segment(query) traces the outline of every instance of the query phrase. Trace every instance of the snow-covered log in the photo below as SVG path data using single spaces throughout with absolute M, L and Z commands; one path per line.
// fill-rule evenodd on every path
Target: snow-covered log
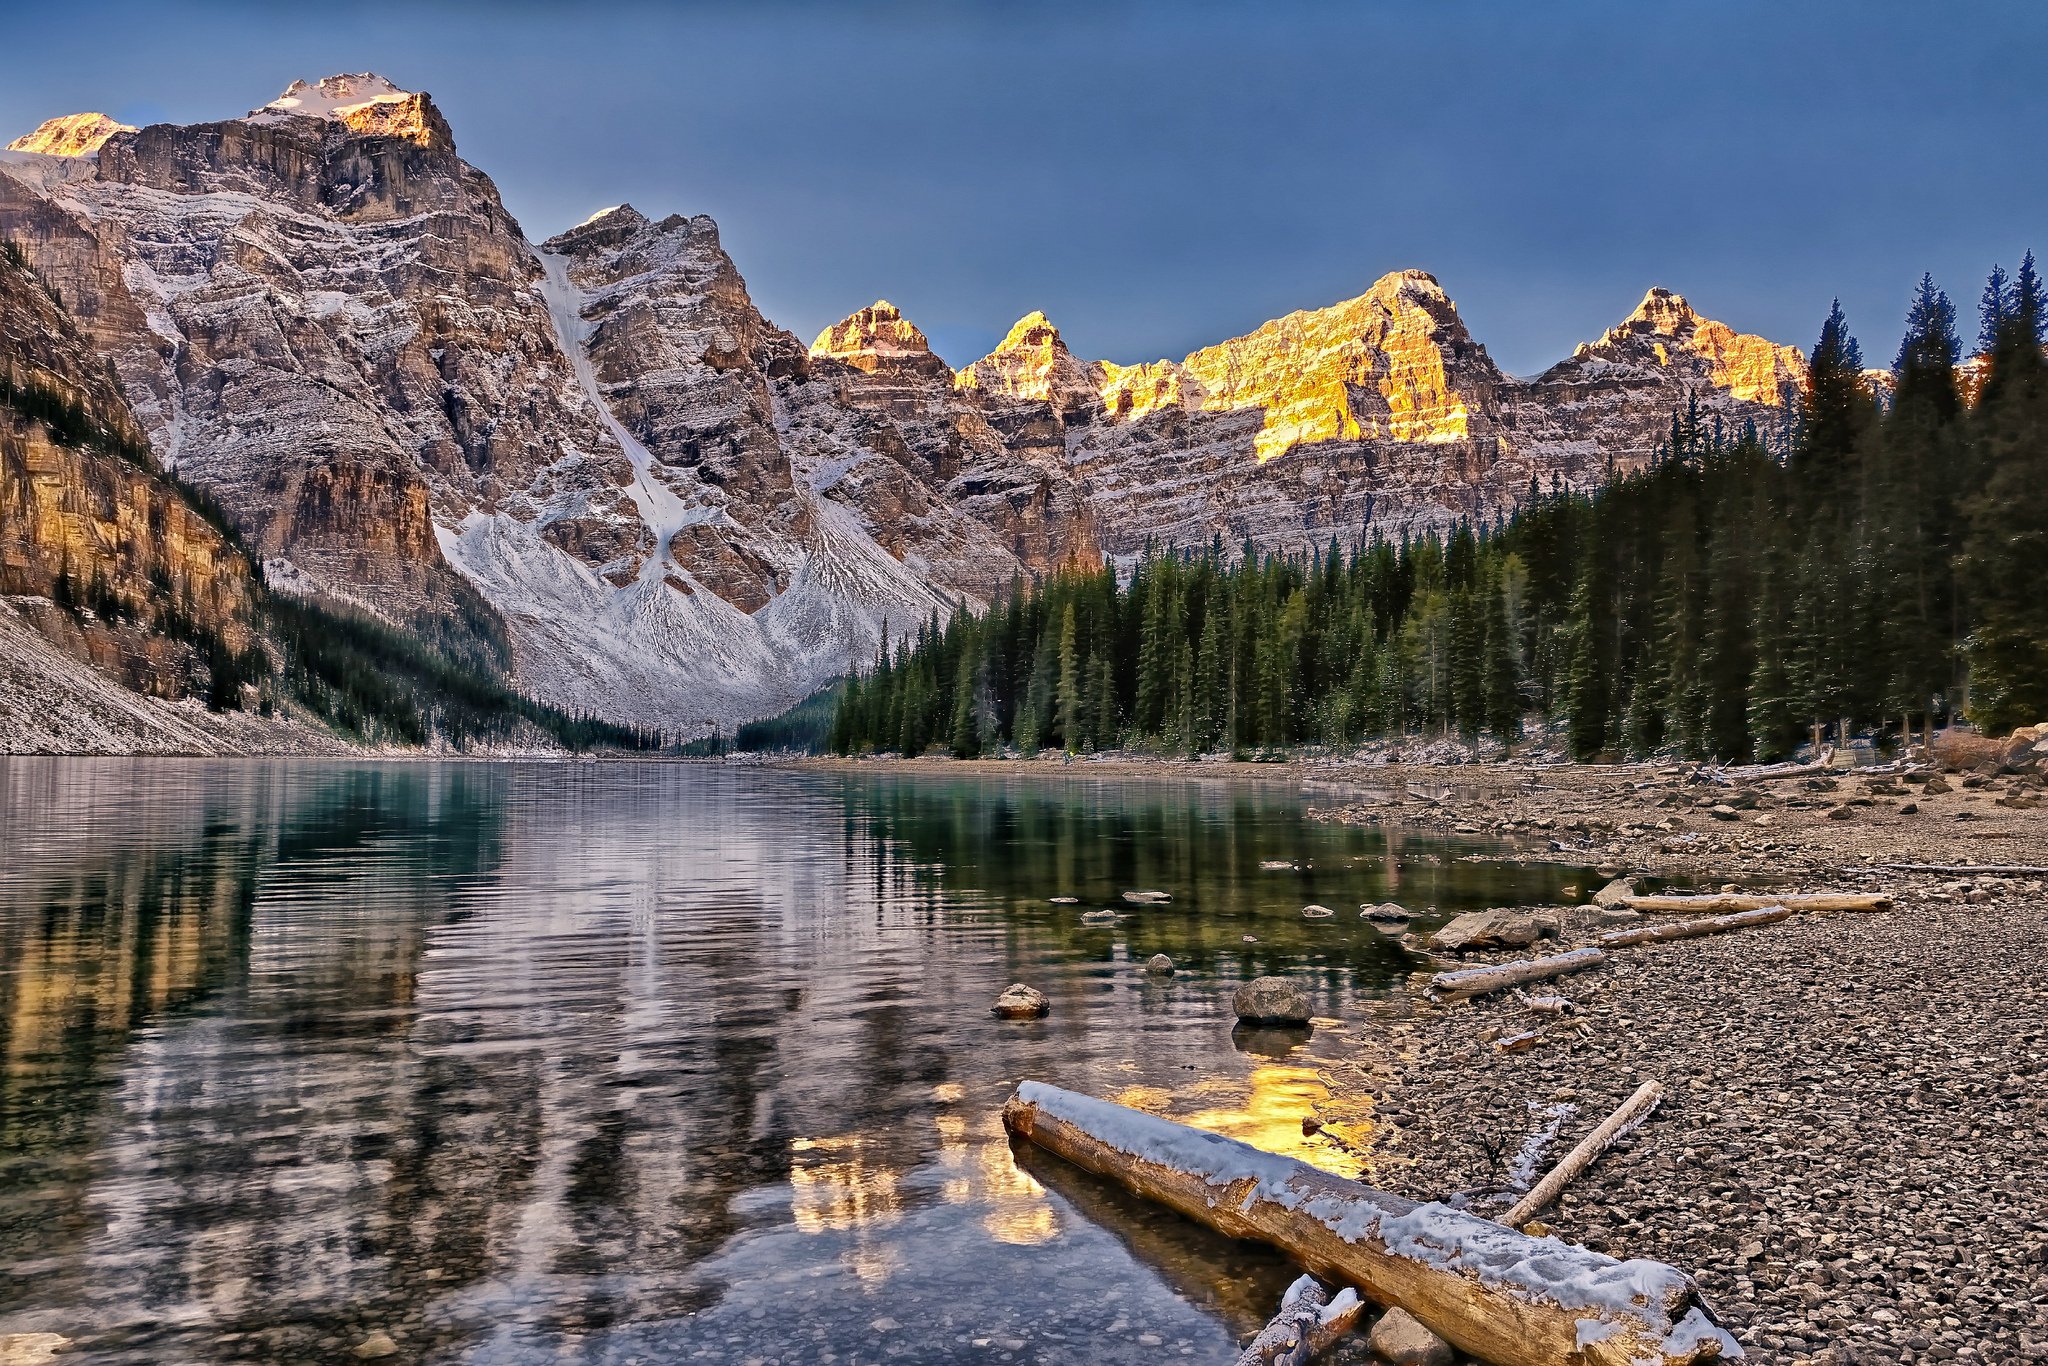
M 1505 964 L 1436 973 L 1430 980 L 1428 991 L 1440 1000 L 1464 1000 L 1525 983 L 1559 976 L 1595 967 L 1605 961 L 1606 954 L 1599 948 L 1588 947 L 1529 960 L 1518 960 Z
M 1719 894 L 1638 896 L 1626 899 L 1622 904 L 1640 913 L 1661 914 L 1723 914 L 1782 906 L 1801 912 L 1880 912 L 1892 909 L 1892 898 L 1881 894 L 1839 893 L 1802 894 Z
M 1726 915 L 1672 922 L 1666 924 L 1619 930 L 1600 935 L 1595 943 L 1603 949 L 1616 949 L 1642 944 L 1680 940 L 1782 921 L 1795 915 L 1794 909 L 1782 905 Z
M 1589 1366 L 1678 1366 L 1741 1357 L 1741 1349 L 1707 1312 L 1691 1278 L 1670 1265 L 1644 1260 L 1621 1261 L 1551 1238 L 1536 1239 L 1437 1203 L 1420 1205 L 1240 1142 L 1096 1099 L 1027 1080 L 1004 1109 L 1005 1125 L 1013 1135 L 1228 1235 L 1264 1241 L 1287 1252 L 1314 1275 L 1357 1287 L 1369 1300 L 1404 1309 L 1448 1342 L 1496 1366 L 1550 1366 L 1567 1360 Z
M 1304 1275 L 1289 1285 L 1277 1314 L 1244 1349 L 1234 1366 L 1302 1366 L 1351 1331 L 1364 1306 L 1356 1292 L 1346 1287 L 1333 1298 L 1326 1287 L 1312 1276 Z
M 1647 1080 L 1548 1174 L 1532 1188 L 1502 1217 L 1501 1222 L 1509 1227 L 1518 1227 L 1546 1206 L 1620 1136 L 1640 1123 L 1661 1101 L 1663 1089 L 1659 1081 Z
M 1880 870 L 1956 876 L 1978 875 L 2008 877 L 2037 877 L 2048 876 L 2048 866 L 2036 865 L 1945 865 L 1914 863 L 1890 863 L 1877 866 Z

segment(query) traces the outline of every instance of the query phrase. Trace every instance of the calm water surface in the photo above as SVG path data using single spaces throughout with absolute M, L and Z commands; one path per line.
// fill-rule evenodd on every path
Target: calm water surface
M 398 1343 L 397 1362 L 1230 1361 L 1237 1337 L 1265 1319 L 1291 1272 L 1272 1254 L 1227 1241 L 1006 1144 L 997 1116 L 1013 1084 L 1027 1075 L 1148 1107 L 1346 1171 L 1371 1165 L 1370 1095 L 1344 1082 L 1370 1005 L 1408 970 L 1403 953 L 1355 914 L 1358 903 L 1391 899 L 1441 912 L 1562 894 L 1570 869 L 1457 862 L 1464 847 L 1308 821 L 1298 788 L 1212 781 L 768 771 L 684 765 L 242 763 L 0 760 L 0 1333 L 54 1332 L 74 1342 L 62 1361 L 341 1361 L 376 1331 Z M 1235 983 L 1267 970 L 1301 974 L 1330 1018 L 1310 1036 L 1233 1033 L 1226 1003 Z M 988 1002 L 1015 979 L 1045 989 L 1055 1008 L 1044 1023 L 996 1022 Z M 1132 887 L 1169 890 L 1173 904 L 1084 923 Z M 1311 1140 L 1299 1122 L 1318 1102 L 1350 1118 Z M 1184 970 L 1158 982 L 1136 966 L 1163 950 Z

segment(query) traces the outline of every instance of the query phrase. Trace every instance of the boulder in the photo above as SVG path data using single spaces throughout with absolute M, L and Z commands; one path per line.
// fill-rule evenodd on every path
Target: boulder
M 1463 952 L 1467 950 L 1528 947 L 1542 938 L 1558 936 L 1556 924 L 1548 918 L 1509 910 L 1495 909 L 1462 914 L 1433 934 L 1427 942 L 1431 950 L 1441 952 Z
M 1637 894 L 1633 878 L 1620 878 L 1610 882 L 1594 895 L 1592 904 L 1602 907 L 1614 906 L 1631 898 Z
M 1361 917 L 1378 922 L 1387 923 L 1402 923 L 1412 918 L 1411 914 L 1399 904 L 1390 902 L 1375 904 L 1362 904 L 1360 908 Z
M 1395 1308 L 1390 1310 L 1375 1323 L 1368 1338 L 1368 1345 L 1374 1355 L 1393 1366 L 1450 1366 L 1454 1356 L 1450 1346 L 1405 1310 Z
M 360 1360 L 376 1360 L 394 1355 L 400 1350 L 392 1338 L 382 1331 L 378 1331 L 371 1334 L 352 1349 L 352 1354 Z
M 1164 953 L 1158 953 L 1151 956 L 1145 964 L 1145 969 L 1148 974 L 1159 976 L 1173 976 L 1176 970 L 1172 959 Z
M 993 1015 L 1005 1019 L 1041 1019 L 1050 1013 L 1050 1001 L 1044 994 L 1025 984 L 1017 983 L 1008 987 L 997 997 L 992 1009 Z
M 1310 1000 L 1306 991 L 1291 979 L 1275 976 L 1261 976 L 1239 986 L 1233 996 L 1233 1010 L 1239 1021 L 1246 1024 L 1276 1026 L 1299 1026 L 1308 1024 L 1312 1017 Z

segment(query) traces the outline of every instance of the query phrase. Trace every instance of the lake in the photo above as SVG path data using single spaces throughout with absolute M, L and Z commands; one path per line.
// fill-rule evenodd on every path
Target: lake
M 1410 968 L 1407 955 L 1356 908 L 1387 899 L 1433 913 L 1568 897 L 1577 869 L 1458 859 L 1484 846 L 1315 822 L 1298 784 L 1215 778 L 1151 780 L 1059 773 L 749 768 L 667 763 L 0 760 L 0 1333 L 60 1333 L 67 1362 L 338 1361 L 381 1332 L 404 1362 L 1228 1361 L 1294 1274 L 1276 1254 L 1233 1243 L 1006 1142 L 998 1112 L 1026 1076 L 1143 1106 L 1347 1172 L 1369 1171 L 1380 1148 L 1364 1047 Z M 1310 1034 L 1233 1031 L 1230 990 L 1264 971 L 1299 975 L 1327 1018 Z M 1013 980 L 1051 996 L 1049 1020 L 1003 1023 L 988 1005 Z M 1131 908 L 1121 892 L 1157 888 L 1171 904 Z M 1170 980 L 1141 971 L 1155 951 L 1180 965 Z M 1312 1109 L 1331 1127 L 1303 1136 Z

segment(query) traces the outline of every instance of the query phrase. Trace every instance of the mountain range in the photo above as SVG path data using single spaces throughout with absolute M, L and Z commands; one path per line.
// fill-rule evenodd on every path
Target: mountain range
M 491 179 L 458 156 L 453 130 L 429 96 L 361 73 L 300 84 L 238 119 L 133 128 L 96 113 L 55 118 L 0 152 L 0 234 L 62 307 L 155 462 L 216 504 L 259 558 L 269 589 L 357 608 L 459 655 L 486 656 L 507 641 L 510 680 L 549 705 L 690 735 L 779 710 L 924 620 L 1066 563 L 1214 540 L 1284 551 L 1433 529 L 1505 512 L 1535 485 L 1586 488 L 1647 462 L 1687 404 L 1726 428 L 1787 426 L 1806 378 L 1801 352 L 1700 317 L 1678 294 L 1651 288 L 1634 314 L 1533 379 L 1503 374 L 1435 278 L 1416 269 L 1385 274 L 1352 300 L 1290 315 L 1183 357 L 1130 365 L 1077 357 L 1044 314 L 1028 314 L 989 355 L 955 372 L 897 308 L 881 300 L 804 342 L 762 316 L 709 217 L 649 216 L 623 204 L 536 245 L 506 210 Z

